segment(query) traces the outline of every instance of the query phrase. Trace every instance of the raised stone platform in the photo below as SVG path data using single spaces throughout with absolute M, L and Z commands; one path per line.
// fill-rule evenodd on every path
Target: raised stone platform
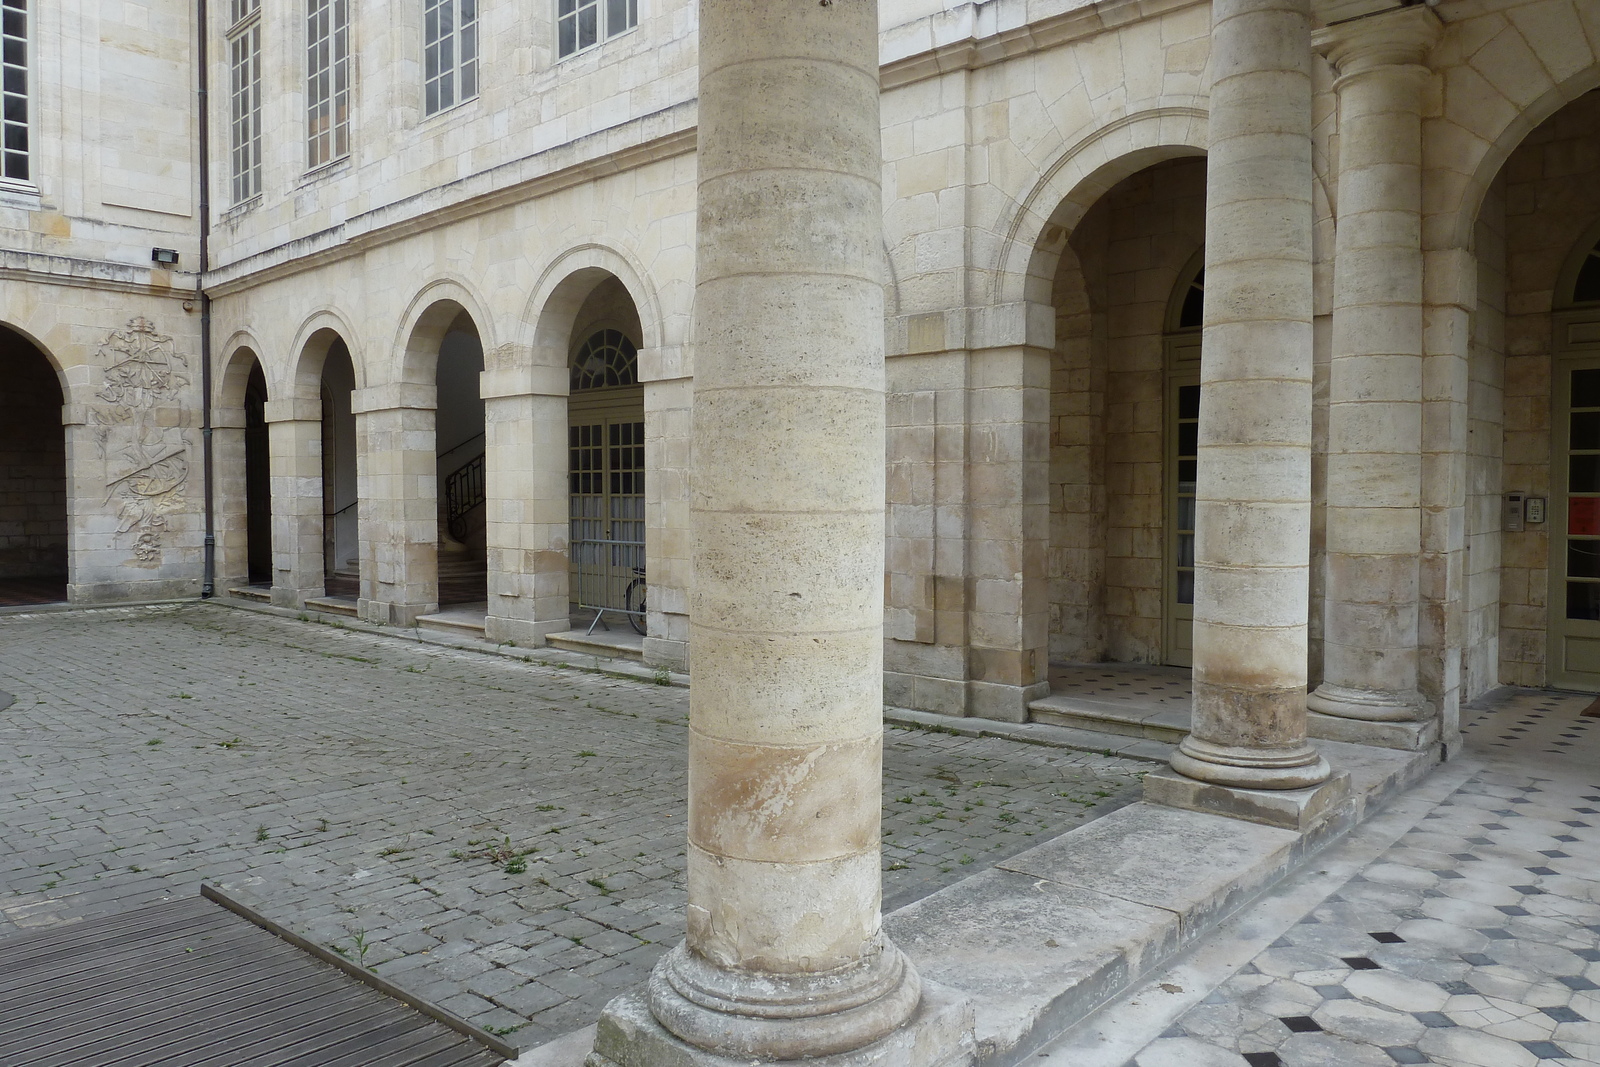
M 1155 665 L 1109 664 L 1052 664 L 1049 674 L 1051 693 L 1028 704 L 1031 720 L 1036 722 L 1175 745 L 1189 733 L 1192 707 L 1190 670 L 1186 668 Z

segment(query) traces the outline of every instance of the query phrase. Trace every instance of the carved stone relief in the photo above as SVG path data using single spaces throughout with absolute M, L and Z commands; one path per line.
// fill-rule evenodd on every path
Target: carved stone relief
M 106 360 L 105 385 L 96 395 L 109 406 L 93 412 L 97 444 L 106 468 L 106 503 L 117 502 L 118 536 L 133 533 L 134 565 L 156 567 L 162 559 L 162 537 L 169 514 L 184 509 L 189 463 L 182 427 L 154 415 L 158 406 L 181 412 L 180 394 L 190 381 L 180 370 L 187 368 L 187 359 L 177 352 L 171 337 L 160 334 L 149 320 L 137 316 L 121 329 L 113 331 L 99 347 L 99 355 Z

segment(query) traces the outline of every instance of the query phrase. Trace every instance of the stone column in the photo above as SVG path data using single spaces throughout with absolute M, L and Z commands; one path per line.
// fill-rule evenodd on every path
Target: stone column
M 529 645 L 541 645 L 548 634 L 570 629 L 568 592 L 567 373 L 561 366 L 531 365 L 508 350 L 490 353 L 479 385 L 486 412 L 486 474 L 488 609 L 484 631 L 490 640 Z
M 850 1064 L 945 1063 L 963 1045 L 959 1034 L 912 1040 L 921 991 L 916 971 L 882 932 L 880 913 L 881 704 L 885 437 L 877 12 L 874 0 L 702 0 L 700 11 L 700 112 L 691 532 L 695 571 L 689 604 L 695 664 L 690 723 L 687 940 L 664 957 L 650 979 L 646 1013 L 638 998 L 618 998 L 602 1018 L 590 1065 L 731 1064 L 848 1054 Z
M 266 402 L 265 416 L 268 423 L 270 486 L 272 505 L 273 604 L 282 607 L 301 608 L 307 599 L 324 595 L 322 415 L 320 398 L 294 398 Z
M 246 417 L 242 407 L 226 408 L 220 406 L 213 409 L 212 420 L 215 475 L 215 581 L 218 595 L 225 595 L 229 589 L 248 584 L 248 518 L 249 506 L 246 467 Z
M 1327 469 L 1327 559 L 1323 682 L 1307 700 L 1317 736 L 1409 748 L 1425 746 L 1438 736 L 1419 690 L 1419 564 L 1422 545 L 1423 257 L 1421 247 L 1421 94 L 1432 73 L 1421 62 L 1441 30 L 1438 16 L 1420 5 L 1340 23 L 1319 32 L 1314 43 L 1336 68 L 1340 136 Z
M 1198 458 L 1193 726 L 1171 761 L 1177 775 L 1153 776 L 1146 788 L 1156 800 L 1225 811 L 1261 821 L 1300 826 L 1313 817 L 1331 792 L 1309 790 L 1330 778 L 1330 767 L 1306 738 L 1306 711 L 1312 387 L 1312 217 L 1310 0 L 1215 0 L 1212 9 L 1212 78 L 1205 259 L 1206 297 Z M 1321 798 L 1283 803 L 1239 791 L 1319 791 Z
M 361 588 L 357 611 L 362 619 L 382 624 L 414 627 L 418 616 L 437 611 L 438 490 L 435 445 L 435 387 L 399 383 L 354 391 L 351 406 L 357 421 L 357 478 L 360 518 Z

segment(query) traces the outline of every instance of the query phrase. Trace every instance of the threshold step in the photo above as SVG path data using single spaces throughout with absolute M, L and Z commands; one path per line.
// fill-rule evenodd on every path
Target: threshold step
M 1107 734 L 1158 741 L 1170 744 L 1179 743 L 1190 731 L 1190 713 L 1186 710 L 1150 709 L 1103 703 L 1066 693 L 1053 693 L 1028 704 L 1031 721 Z
M 334 614 L 352 617 L 357 617 L 357 602 L 355 598 L 339 597 L 321 597 L 319 598 L 308 598 L 305 603 L 307 609 L 329 614 Z
M 473 611 L 445 610 L 438 613 L 418 616 L 417 623 L 420 628 L 452 633 L 457 635 L 481 638 L 485 637 L 485 609 Z
M 228 595 L 237 598 L 254 602 L 265 603 L 271 603 L 271 586 L 253 586 L 232 587 L 227 590 Z
M 609 631 L 597 631 L 591 634 L 576 630 L 552 634 L 546 638 L 551 647 L 605 658 L 643 661 L 643 637 L 629 629 L 621 631 L 614 629 Z

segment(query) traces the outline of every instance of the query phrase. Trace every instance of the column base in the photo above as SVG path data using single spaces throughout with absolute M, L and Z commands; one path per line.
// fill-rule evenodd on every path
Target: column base
M 273 585 L 270 594 L 270 603 L 275 607 L 294 609 L 303 609 L 307 600 L 325 596 L 324 586 L 319 586 L 303 589 Z
M 1425 705 L 1420 694 L 1356 689 L 1323 682 L 1306 699 L 1307 708 L 1312 712 L 1334 717 L 1372 722 L 1409 722 L 1419 720 L 1424 713 Z
M 1144 779 L 1144 797 L 1148 801 L 1178 808 L 1220 815 L 1266 825 L 1304 832 L 1313 827 L 1350 795 L 1350 775 L 1346 772 L 1337 772 L 1319 784 L 1299 789 L 1252 789 L 1200 781 L 1166 767 L 1147 773 Z
M 950 989 L 924 982 L 920 1003 L 907 1024 L 861 1049 L 804 1059 L 805 1067 L 968 1067 L 976 1061 L 971 1004 Z M 585 1067 L 746 1067 L 772 1061 L 708 1051 L 686 1043 L 666 1030 L 652 1015 L 645 990 L 635 990 L 611 1000 L 600 1017 L 594 1048 L 585 1061 Z
M 357 608 L 358 616 L 365 621 L 379 625 L 412 628 L 416 627 L 418 616 L 437 613 L 440 607 L 436 603 L 413 605 L 377 600 L 364 599 L 358 599 Z
M 1307 736 L 1319 739 L 1362 744 L 1405 751 L 1422 751 L 1438 743 L 1440 736 L 1437 718 L 1433 717 L 1420 721 L 1378 721 L 1354 719 L 1311 711 L 1307 718 Z

